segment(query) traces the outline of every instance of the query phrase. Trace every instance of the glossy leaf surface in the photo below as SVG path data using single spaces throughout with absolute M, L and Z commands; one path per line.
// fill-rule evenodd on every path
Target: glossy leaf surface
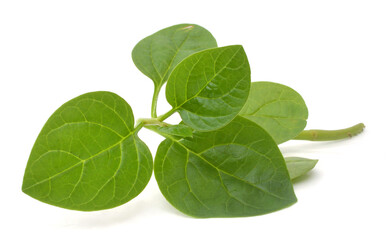
M 253 121 L 263 127 L 274 139 L 279 144 L 296 137 L 305 127 L 308 116 L 308 111 L 305 103 L 302 97 L 294 90 L 284 85 L 270 82 L 252 82 L 250 92 L 247 102 L 241 111 L 239 115 Z
M 312 169 L 314 168 L 318 161 L 319 160 L 296 157 L 286 157 L 285 159 L 288 171 L 291 179 L 295 179 L 304 175 Z
M 194 53 L 205 49 L 218 47 L 215 39 L 210 32 L 200 26 L 193 24 L 179 24 L 161 30 L 141 40 L 134 48 L 132 52 L 132 57 L 135 64 L 140 71 L 153 80 L 156 86 L 161 87 L 167 80 L 171 72 L 178 63 L 188 56 Z
M 179 112 L 184 123 L 196 130 L 203 131 L 209 131 L 222 127 L 231 121 L 239 112 L 244 105 L 248 96 L 250 87 L 250 69 L 247 57 L 242 46 L 237 45 L 205 50 L 201 52 L 193 54 L 182 61 L 173 71 L 169 78 L 166 89 L 166 98 L 173 108 Z
M 116 94 L 108 92 L 92 92 L 77 97 L 62 105 L 48 120 L 41 131 L 34 145 L 26 169 L 22 189 L 27 194 L 43 202 L 64 208 L 87 211 L 100 210 L 114 207 L 127 202 L 139 194 L 147 184 L 152 174 L 152 157 L 147 147 L 138 137 L 134 131 L 134 122 L 132 110 L 126 102 Z
M 197 217 L 234 217 L 260 215 L 281 209 L 295 203 L 296 199 L 283 157 L 276 144 L 266 131 L 254 123 L 241 117 L 237 117 L 225 127 L 212 132 L 194 132 L 193 138 L 178 139 L 170 138 L 161 143 L 156 154 L 154 169 L 157 182 L 161 191 L 167 200 L 176 208 L 186 214 Z

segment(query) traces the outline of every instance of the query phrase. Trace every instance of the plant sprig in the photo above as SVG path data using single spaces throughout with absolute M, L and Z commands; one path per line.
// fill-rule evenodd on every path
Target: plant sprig
M 64 208 L 83 211 L 93 211 L 112 208 L 124 204 L 140 194 L 150 180 L 154 168 L 157 182 L 162 194 L 175 208 L 188 215 L 196 217 L 238 217 L 258 215 L 275 211 L 289 206 L 296 202 L 292 181 L 314 168 L 318 160 L 295 157 L 284 158 L 277 145 L 292 139 L 318 141 L 335 140 L 353 136 L 363 131 L 364 125 L 360 124 L 347 129 L 331 131 L 319 130 L 304 130 L 308 116 L 308 110 L 302 97 L 295 91 L 287 86 L 270 82 L 251 82 L 249 62 L 243 47 L 239 45 L 218 47 L 215 38 L 205 29 L 195 24 L 181 24 L 164 29 L 145 38 L 134 47 L 132 57 L 136 67 L 155 83 L 151 109 L 151 118 L 141 118 L 135 123 L 131 106 L 123 99 L 114 93 L 104 91 L 87 93 L 68 101 L 55 111 L 43 127 L 33 147 L 26 168 L 22 188 L 23 192 L 45 203 Z M 159 146 L 154 161 L 146 144 L 137 136 L 141 128 L 147 128 L 166 138 Z M 166 99 L 173 108 L 164 114 L 157 116 L 157 103 L 160 90 L 166 82 Z M 180 114 L 182 122 L 176 125 L 169 124 L 164 121 L 176 112 Z

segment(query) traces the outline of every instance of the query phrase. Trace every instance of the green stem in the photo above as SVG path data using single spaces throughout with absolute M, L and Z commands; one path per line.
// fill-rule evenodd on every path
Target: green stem
M 172 108 L 171 110 L 166 113 L 162 115 L 157 118 L 159 121 L 163 121 L 169 117 L 174 113 L 176 112 L 176 108 Z
M 169 124 L 161 121 L 157 118 L 141 118 L 136 121 L 138 122 L 137 126 L 142 124 L 142 126 L 163 126 L 161 127 L 169 126 Z
M 154 92 L 152 101 L 151 112 L 151 117 L 153 118 L 157 118 L 157 106 L 158 96 L 161 89 L 161 85 L 157 85 L 155 84 Z
M 140 121 L 137 122 L 139 123 L 137 123 L 133 132 L 136 134 L 137 134 L 144 125 L 144 122 Z
M 343 129 L 337 130 L 319 130 L 315 129 L 311 130 L 305 130 L 301 132 L 298 136 L 293 139 L 295 140 L 299 140 L 320 141 L 327 141 L 338 140 L 348 138 L 350 138 L 362 132 L 365 127 L 365 126 L 362 122 L 351 127 Z
M 164 120 L 170 116 L 175 112 L 176 112 L 176 109 L 171 109 L 171 110 L 164 114 L 158 117 L 154 118 L 141 118 L 137 120 L 137 123 L 133 132 L 136 133 L 138 133 L 141 128 L 143 127 L 151 129 L 155 129 L 156 126 L 165 127 L 170 126 L 170 124 L 163 122 Z

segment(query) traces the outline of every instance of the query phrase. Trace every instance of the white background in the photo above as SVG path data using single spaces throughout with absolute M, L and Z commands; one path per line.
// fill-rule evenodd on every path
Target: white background
M 212 239 L 389 239 L 390 172 L 389 136 L 390 26 L 390 1 L 301 0 L 277 1 L 218 1 L 214 0 L 174 1 L 72 1 L 35 1 L 1 0 L 0 5 L 0 199 L 0 239 L 74 239 Z M 109 210 L 97 212 L 79 212 L 62 209 L 39 202 L 22 193 L 21 188 L 25 166 L 35 139 L 46 120 L 63 103 L 83 93 L 100 90 L 112 91 L 126 99 L 132 107 L 136 118 L 149 117 L 153 83 L 138 71 L 131 61 L 131 50 L 138 41 L 160 29 L 180 23 L 195 23 L 207 28 L 215 37 L 220 45 L 243 44 L 252 68 L 252 81 L 273 81 L 287 85 L 298 91 L 305 98 L 310 114 L 307 128 L 339 129 L 364 121 L 367 127 L 362 135 L 349 140 L 325 143 L 317 143 L 293 141 L 280 145 L 284 155 L 316 158 L 320 160 L 314 171 L 294 185 L 299 202 L 286 209 L 266 215 L 246 218 L 208 219 L 195 219 L 185 216 L 169 205 L 160 193 L 154 178 L 139 196 L 125 205 Z M 153 154 L 162 138 L 146 130 L 141 130 L 140 136 L 150 147 Z M 159 114 L 164 113 L 169 107 L 162 94 L 159 104 Z

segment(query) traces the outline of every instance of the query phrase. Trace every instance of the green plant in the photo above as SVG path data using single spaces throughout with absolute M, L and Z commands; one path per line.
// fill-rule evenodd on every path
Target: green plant
M 197 25 L 181 24 L 164 29 L 140 41 L 133 50 L 132 57 L 136 66 L 153 81 L 155 86 L 151 110 L 151 118 L 141 119 L 135 124 L 132 109 L 124 99 L 111 92 L 91 92 L 72 99 L 56 110 L 43 127 L 33 147 L 25 172 L 22 191 L 43 202 L 64 208 L 85 211 L 92 211 L 112 208 L 125 203 L 138 195 L 146 186 L 154 169 L 159 188 L 167 200 L 176 208 L 186 214 L 197 217 L 234 217 L 264 214 L 292 205 L 296 200 L 291 180 L 304 174 L 315 166 L 317 160 L 283 157 L 277 145 L 290 139 L 313 140 L 332 140 L 348 137 L 361 132 L 364 126 L 360 124 L 349 129 L 334 131 L 312 130 L 304 131 L 308 114 L 307 108 L 301 96 L 291 88 L 271 82 L 251 82 L 249 64 L 243 47 L 238 45 L 218 47 L 214 38 L 207 30 Z M 143 126 L 167 138 L 159 145 L 154 162 L 148 147 L 137 135 Z M 161 87 L 166 83 L 166 98 L 173 109 L 157 117 L 157 100 Z M 163 122 L 175 112 L 180 114 L 183 121 L 176 126 Z

